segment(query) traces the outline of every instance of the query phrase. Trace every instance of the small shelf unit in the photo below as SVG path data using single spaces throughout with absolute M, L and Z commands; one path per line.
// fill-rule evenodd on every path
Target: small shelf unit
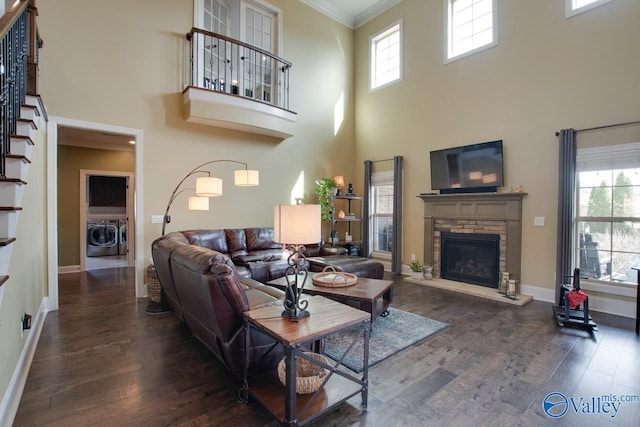
M 330 243 L 334 246 L 354 246 L 359 247 L 362 242 L 362 225 L 363 203 L 363 198 L 361 197 L 342 195 L 330 196 L 331 200 L 331 220 Z M 347 227 L 340 227 L 346 229 L 339 231 L 346 232 L 352 236 L 352 223 L 357 223 L 358 233 L 358 239 L 349 241 L 344 239 L 344 234 L 342 234 L 343 239 L 333 240 L 334 233 L 337 232 L 337 225 L 341 223 L 345 223 Z M 354 213 L 353 217 L 338 218 L 338 211 L 343 210 L 345 214 Z

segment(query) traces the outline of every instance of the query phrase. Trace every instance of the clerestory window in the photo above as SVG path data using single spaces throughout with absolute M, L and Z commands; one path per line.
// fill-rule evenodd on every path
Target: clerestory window
M 446 63 L 488 48 L 497 45 L 496 0 L 444 0 L 445 4 L 447 28 L 446 41 Z
M 568 18 L 575 15 L 582 13 L 609 2 L 614 0 L 565 0 L 565 17 Z
M 370 39 L 370 89 L 374 90 L 402 80 L 402 19 L 374 35 Z

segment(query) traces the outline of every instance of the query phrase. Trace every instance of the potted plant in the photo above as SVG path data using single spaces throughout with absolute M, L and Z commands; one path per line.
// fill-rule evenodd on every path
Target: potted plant
M 331 196 L 335 196 L 337 192 L 337 188 L 336 181 L 332 178 L 323 178 L 316 181 L 316 193 L 318 201 L 321 206 L 321 216 L 322 220 L 328 221 L 332 221 L 332 214 L 331 210 L 332 206 L 330 198 Z
M 412 272 L 412 277 L 416 279 L 422 279 L 423 277 L 423 272 L 425 267 L 422 261 L 417 260 L 413 260 L 409 265 L 410 268 Z

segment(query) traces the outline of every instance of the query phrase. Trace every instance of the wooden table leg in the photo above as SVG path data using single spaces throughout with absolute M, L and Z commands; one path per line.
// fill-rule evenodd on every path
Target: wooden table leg
M 296 360 L 295 355 L 296 351 L 288 346 L 284 346 L 284 353 L 286 361 L 285 363 L 286 379 L 285 415 L 284 424 L 288 426 L 297 425 L 296 403 Z

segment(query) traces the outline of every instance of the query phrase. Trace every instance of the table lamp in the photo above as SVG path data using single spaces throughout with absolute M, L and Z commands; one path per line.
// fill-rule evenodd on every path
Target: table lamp
M 287 282 L 284 305 L 283 317 L 289 317 L 292 322 L 297 322 L 299 319 L 311 315 L 307 309 L 308 300 L 300 300 L 308 274 L 308 270 L 304 253 L 305 244 L 317 244 L 321 239 L 321 214 L 320 205 L 276 205 L 274 212 L 274 238 L 277 243 L 281 243 L 289 249 L 290 254 L 287 260 L 288 265 L 285 275 Z

